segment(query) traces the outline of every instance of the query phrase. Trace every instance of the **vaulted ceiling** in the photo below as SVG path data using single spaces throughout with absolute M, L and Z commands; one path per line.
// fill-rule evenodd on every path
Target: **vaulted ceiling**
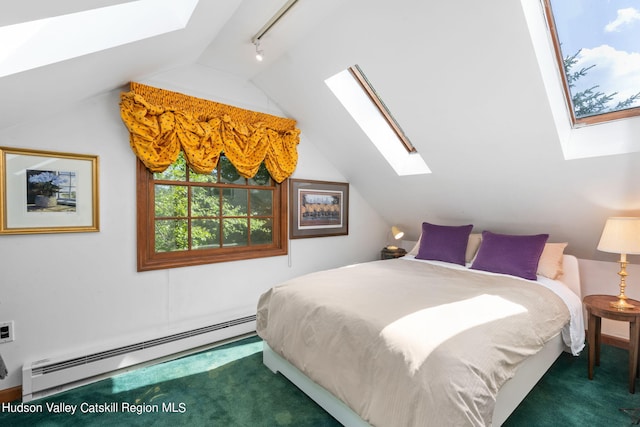
M 410 237 L 417 238 L 421 221 L 452 224 L 474 223 L 477 230 L 489 229 L 498 232 L 531 233 L 550 232 L 554 241 L 569 241 L 569 252 L 585 258 L 602 258 L 595 248 L 607 215 L 640 215 L 640 157 L 637 153 L 575 160 L 565 160 L 521 2 L 509 0 L 487 2 L 465 1 L 300 0 L 260 41 L 266 60 L 257 63 L 251 38 L 282 6 L 286 0 L 200 0 L 186 28 L 88 55 L 0 78 L 0 93 L 3 101 L 0 130 L 56 109 L 122 86 L 131 81 L 191 63 L 243 77 L 260 87 L 287 115 L 298 121 L 304 143 L 313 143 L 390 224 L 398 224 L 408 229 Z M 323 80 L 354 64 L 361 66 L 433 173 L 399 178 L 328 89 Z M 120 3 L 116 0 L 13 1 L 10 12 L 0 16 L 0 26 L 72 11 Z

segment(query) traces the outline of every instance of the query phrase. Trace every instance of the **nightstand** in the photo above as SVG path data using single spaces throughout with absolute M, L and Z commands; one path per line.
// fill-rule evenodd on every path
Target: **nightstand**
M 619 300 L 617 296 L 603 295 L 590 295 L 585 297 L 583 301 L 585 305 L 588 315 L 588 376 L 590 380 L 594 377 L 594 366 L 600 366 L 601 322 L 602 318 L 629 322 L 629 393 L 635 393 L 635 381 L 639 374 L 638 365 L 638 349 L 640 334 L 640 302 L 629 299 L 629 303 L 636 306 L 632 309 L 618 310 L 610 305 L 611 302 Z
M 397 247 L 393 248 L 386 247 L 382 249 L 381 254 L 381 260 L 398 258 L 403 256 L 407 253 L 405 249 Z

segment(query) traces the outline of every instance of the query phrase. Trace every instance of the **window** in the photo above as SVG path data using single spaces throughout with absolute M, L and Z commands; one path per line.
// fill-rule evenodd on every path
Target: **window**
M 326 84 L 395 171 L 399 176 L 431 173 L 423 159 L 405 135 L 378 94 L 373 88 L 359 66 L 355 65 L 325 80 Z
M 198 174 L 190 171 L 181 152 L 179 159 L 163 173 L 150 173 L 139 160 L 137 173 L 138 189 L 138 271 L 158 269 L 281 255 L 286 255 L 286 216 L 287 208 L 286 183 L 278 184 L 272 179 L 263 163 L 255 177 L 248 179 L 241 177 L 231 163 L 222 155 L 216 169 L 210 175 Z
M 548 24 L 555 50 L 556 61 L 563 79 L 564 93 L 574 126 L 594 124 L 640 115 L 640 8 L 637 1 L 623 0 L 612 2 L 589 0 L 578 0 L 570 2 L 563 0 L 543 0 Z
M 76 173 L 74 172 L 59 171 L 58 174 L 62 179 L 61 185 L 59 185 L 59 189 L 57 195 L 57 204 L 76 206 L 76 196 L 77 186 Z
M 139 0 L 137 1 L 110 1 L 116 4 L 92 8 L 91 2 L 78 2 L 77 8 L 87 9 L 70 13 L 74 6 L 67 4 L 72 2 L 50 2 L 46 9 L 56 16 L 8 25 L 0 25 L 0 77 L 9 75 L 92 53 L 185 28 L 198 3 L 198 0 Z M 155 19 L 147 19 L 152 13 Z

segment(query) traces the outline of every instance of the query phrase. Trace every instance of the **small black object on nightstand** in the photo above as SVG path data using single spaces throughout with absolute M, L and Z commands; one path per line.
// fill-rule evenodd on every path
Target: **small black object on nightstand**
M 398 258 L 403 256 L 407 253 L 405 249 L 397 247 L 386 247 L 382 249 L 381 254 L 381 260 Z

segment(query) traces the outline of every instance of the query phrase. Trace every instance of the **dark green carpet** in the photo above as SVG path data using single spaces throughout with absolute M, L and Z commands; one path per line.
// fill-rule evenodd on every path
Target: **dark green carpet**
M 221 426 L 277 426 L 316 427 L 341 425 L 280 375 L 273 375 L 262 363 L 262 342 L 255 336 L 234 343 L 172 361 L 136 370 L 47 398 L 30 402 L 31 408 L 41 404 L 43 412 L 34 414 L 12 413 L 0 407 L 0 426 Z M 631 426 L 636 419 L 618 409 L 640 407 L 640 385 L 637 396 L 627 392 L 627 351 L 603 345 L 601 363 L 592 382 L 587 379 L 586 349 L 579 358 L 563 354 L 509 419 L 504 426 Z M 56 413 L 47 404 L 77 405 L 76 414 Z M 113 409 L 111 402 L 115 402 L 116 412 L 91 413 L 96 410 Z
M 340 424 L 280 375 L 275 375 L 262 364 L 262 341 L 257 337 L 251 337 L 240 341 L 179 359 L 129 372 L 44 399 L 31 401 L 31 405 L 42 405 L 44 413 L 22 414 L 0 412 L 0 426 L 206 426 L 266 426 L 340 426 Z M 78 405 L 75 415 L 50 413 L 46 403 L 61 403 Z M 119 411 L 113 413 L 89 413 L 86 409 L 110 402 L 117 402 Z M 139 408 L 148 410 L 139 414 L 134 411 Z M 86 413 L 81 413 L 82 403 L 90 405 L 84 407 Z M 158 412 L 148 412 L 157 408 Z M 126 408 L 135 412 L 125 412 Z
M 624 409 L 640 408 L 640 381 L 636 381 L 636 394 L 629 394 L 628 389 L 628 351 L 603 344 L 601 352 L 600 366 L 595 368 L 594 380 L 588 380 L 587 371 L 587 347 L 578 358 L 564 352 L 506 422 L 503 426 L 628 426 L 633 425 L 640 415 L 640 411 L 629 414 L 619 410 Z

